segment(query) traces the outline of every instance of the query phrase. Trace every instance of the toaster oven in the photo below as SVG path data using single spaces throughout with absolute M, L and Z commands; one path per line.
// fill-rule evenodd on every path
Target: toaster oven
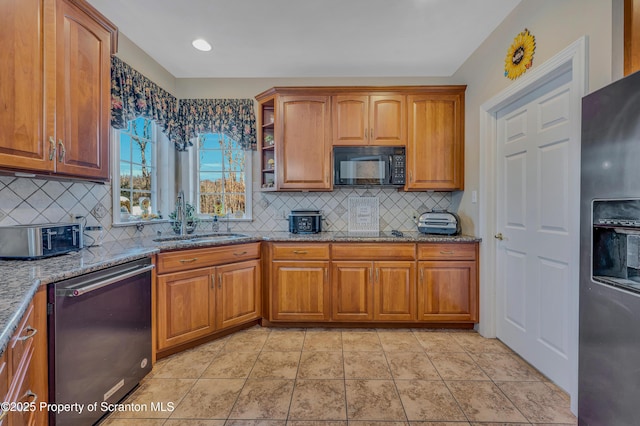
M 82 226 L 77 223 L 50 223 L 48 224 L 35 224 L 0 227 L 0 258 L 9 259 L 36 259 L 58 255 L 78 250 L 83 247 Z

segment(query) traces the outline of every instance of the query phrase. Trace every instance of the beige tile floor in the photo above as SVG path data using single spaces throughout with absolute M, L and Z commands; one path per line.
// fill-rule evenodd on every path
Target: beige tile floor
M 159 361 L 137 390 L 125 402 L 131 408 L 113 414 L 104 422 L 104 426 L 211 426 L 234 425 L 285 426 L 412 425 L 451 426 L 474 425 L 577 425 L 577 419 L 570 413 L 568 396 L 496 339 L 484 339 L 475 332 L 454 331 L 364 329 L 276 329 L 257 326 Z M 153 410 L 151 403 L 173 404 L 174 410 Z

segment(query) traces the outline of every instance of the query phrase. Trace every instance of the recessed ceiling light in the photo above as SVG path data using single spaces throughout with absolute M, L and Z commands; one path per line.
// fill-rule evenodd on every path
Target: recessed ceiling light
M 210 51 L 212 48 L 211 44 L 209 44 L 206 40 L 202 39 L 196 39 L 192 41 L 192 43 L 193 47 L 201 51 Z

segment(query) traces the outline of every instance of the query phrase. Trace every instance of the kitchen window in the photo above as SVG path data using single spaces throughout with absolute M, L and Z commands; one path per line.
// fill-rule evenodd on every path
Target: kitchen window
M 132 222 L 148 221 L 165 218 L 169 205 L 169 177 L 174 176 L 173 167 L 173 150 L 163 134 L 159 132 L 153 120 L 140 117 L 128 122 L 127 128 L 113 131 L 113 140 L 118 142 L 113 144 L 113 218 L 114 224 Z
M 251 219 L 251 152 L 243 150 L 235 140 L 224 134 L 216 133 L 205 133 L 198 136 L 196 145 L 193 150 L 197 152 L 196 164 L 196 191 L 197 209 L 200 215 L 212 216 L 216 215 L 227 217 L 231 220 L 238 219 Z

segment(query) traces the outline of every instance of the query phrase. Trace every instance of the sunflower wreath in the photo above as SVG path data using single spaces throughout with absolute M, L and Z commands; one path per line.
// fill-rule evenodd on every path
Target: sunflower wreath
M 525 30 L 518 34 L 515 38 L 507 53 L 505 60 L 505 70 L 504 75 L 512 80 L 517 78 L 532 66 L 533 57 L 535 50 L 535 38 L 525 27 Z

